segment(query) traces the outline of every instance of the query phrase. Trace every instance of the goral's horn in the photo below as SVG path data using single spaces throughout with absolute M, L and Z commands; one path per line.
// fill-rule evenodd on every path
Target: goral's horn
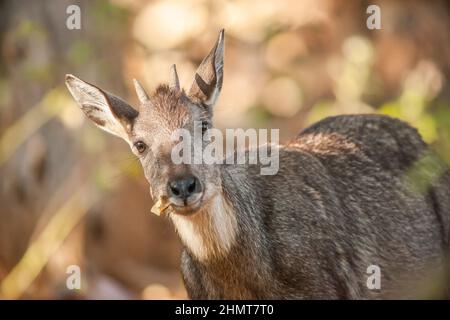
M 149 101 L 150 100 L 147 94 L 142 86 L 139 82 L 138 80 L 134 79 L 133 80 L 135 88 L 139 101 L 143 104 Z
M 176 67 L 175 63 L 171 68 L 171 78 L 170 87 L 177 90 L 180 90 L 180 85 L 178 76 L 176 68 Z

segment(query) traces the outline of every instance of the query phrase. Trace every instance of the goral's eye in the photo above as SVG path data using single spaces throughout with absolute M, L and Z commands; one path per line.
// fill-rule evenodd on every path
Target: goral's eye
M 202 121 L 202 128 L 201 126 L 202 130 L 202 135 L 206 134 L 205 133 L 209 128 L 209 123 L 205 121 Z
M 143 142 L 141 141 L 137 141 L 134 145 L 137 151 L 141 154 L 147 149 L 147 145 Z

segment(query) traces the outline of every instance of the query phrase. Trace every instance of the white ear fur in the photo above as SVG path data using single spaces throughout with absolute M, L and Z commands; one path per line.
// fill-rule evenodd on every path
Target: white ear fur
M 81 108 L 88 118 L 92 120 L 98 127 L 110 133 L 120 137 L 129 142 L 129 136 L 134 118 L 138 116 L 138 112 L 119 98 L 102 90 L 97 87 L 82 80 L 72 75 L 68 74 L 65 82 L 68 89 Z
M 224 53 L 224 30 L 222 29 L 219 34 L 219 36 L 215 45 L 210 52 L 204 59 L 196 71 L 195 78 L 189 92 L 189 95 L 199 100 L 208 106 L 213 106 L 215 103 L 220 93 L 222 87 L 223 79 Z

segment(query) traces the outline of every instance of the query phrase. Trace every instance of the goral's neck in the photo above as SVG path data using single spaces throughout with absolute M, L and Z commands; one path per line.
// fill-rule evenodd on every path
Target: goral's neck
M 175 214 L 171 215 L 172 220 L 179 235 L 183 243 L 194 256 L 200 261 L 206 261 L 211 258 L 226 256 L 235 243 L 237 234 L 237 222 L 235 210 L 224 194 L 217 194 L 203 209 L 191 216 L 183 216 Z

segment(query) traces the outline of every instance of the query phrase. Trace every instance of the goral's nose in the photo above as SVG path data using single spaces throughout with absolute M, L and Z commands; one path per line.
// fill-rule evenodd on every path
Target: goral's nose
M 180 177 L 173 180 L 169 181 L 168 186 L 168 190 L 169 196 L 177 198 L 185 201 L 191 196 L 202 191 L 201 183 L 195 176 L 189 175 L 191 176 Z

